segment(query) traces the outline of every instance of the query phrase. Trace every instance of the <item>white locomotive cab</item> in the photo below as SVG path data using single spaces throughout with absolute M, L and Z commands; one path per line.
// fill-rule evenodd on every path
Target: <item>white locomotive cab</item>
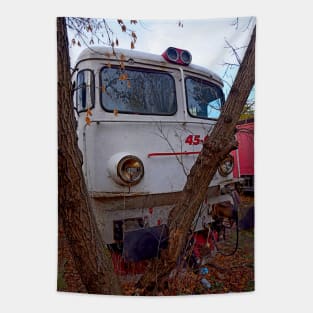
M 78 125 L 79 145 L 83 155 L 83 169 L 88 190 L 91 196 L 93 208 L 103 240 L 106 244 L 122 243 L 129 231 L 135 234 L 137 229 L 141 237 L 146 235 L 143 230 L 156 229 L 166 224 L 168 214 L 185 183 L 186 178 L 202 147 L 203 142 L 210 133 L 220 113 L 224 100 L 222 80 L 212 72 L 204 68 L 191 64 L 191 55 L 188 51 L 170 47 L 162 56 L 130 50 L 115 49 L 114 54 L 111 48 L 96 47 L 82 52 L 76 63 L 75 88 L 74 102 L 78 115 Z M 232 162 L 229 158 L 217 172 L 208 189 L 208 203 L 224 201 L 225 196 L 221 196 L 221 187 L 232 183 Z M 127 239 L 135 247 L 139 242 Z M 208 220 L 207 210 L 202 219 Z M 127 252 L 133 248 L 128 246 Z M 202 228 L 197 223 L 197 229 Z

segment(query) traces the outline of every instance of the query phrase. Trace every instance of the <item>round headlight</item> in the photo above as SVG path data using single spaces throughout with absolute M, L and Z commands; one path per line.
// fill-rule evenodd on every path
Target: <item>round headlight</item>
M 228 155 L 220 164 L 218 168 L 218 171 L 220 175 L 225 177 L 226 176 L 230 174 L 233 170 L 234 164 L 234 160 L 232 156 L 230 155 Z
M 138 157 L 130 155 L 127 155 L 120 160 L 117 166 L 117 173 L 121 180 L 125 183 L 129 185 L 133 185 L 139 183 L 139 182 L 142 178 L 144 174 L 144 167 L 142 162 Z

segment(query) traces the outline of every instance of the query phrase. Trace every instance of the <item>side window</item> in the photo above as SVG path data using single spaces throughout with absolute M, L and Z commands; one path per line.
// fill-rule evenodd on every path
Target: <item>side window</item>
M 94 77 L 93 72 L 90 70 L 81 70 L 77 75 L 76 99 L 76 104 L 78 113 L 79 112 L 85 111 L 89 108 L 95 107 L 94 106 L 95 94 Z

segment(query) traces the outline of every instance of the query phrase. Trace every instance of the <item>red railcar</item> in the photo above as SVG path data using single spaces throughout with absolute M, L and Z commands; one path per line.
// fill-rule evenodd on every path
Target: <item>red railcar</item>
M 232 152 L 234 159 L 234 168 L 233 173 L 236 178 L 244 178 L 243 191 L 254 192 L 254 119 L 248 119 L 238 122 L 237 127 L 236 138 L 239 144 L 238 149 Z

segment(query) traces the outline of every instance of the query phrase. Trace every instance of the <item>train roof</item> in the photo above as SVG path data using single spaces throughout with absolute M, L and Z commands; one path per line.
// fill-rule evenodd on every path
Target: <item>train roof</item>
M 131 50 L 118 48 L 114 48 L 115 56 L 118 60 L 122 59 L 126 62 L 132 59 L 136 62 L 141 63 L 146 63 L 158 65 L 163 65 L 168 67 L 177 68 L 181 67 L 185 70 L 189 70 L 207 76 L 223 85 L 222 79 L 216 74 L 208 69 L 204 67 L 192 64 L 186 66 L 182 66 L 178 64 L 174 64 L 167 61 L 160 55 L 140 51 L 136 50 Z M 85 60 L 92 59 L 112 59 L 114 55 L 111 47 L 104 47 L 106 46 L 98 47 L 97 46 L 84 49 L 77 58 L 76 63 L 79 63 Z

